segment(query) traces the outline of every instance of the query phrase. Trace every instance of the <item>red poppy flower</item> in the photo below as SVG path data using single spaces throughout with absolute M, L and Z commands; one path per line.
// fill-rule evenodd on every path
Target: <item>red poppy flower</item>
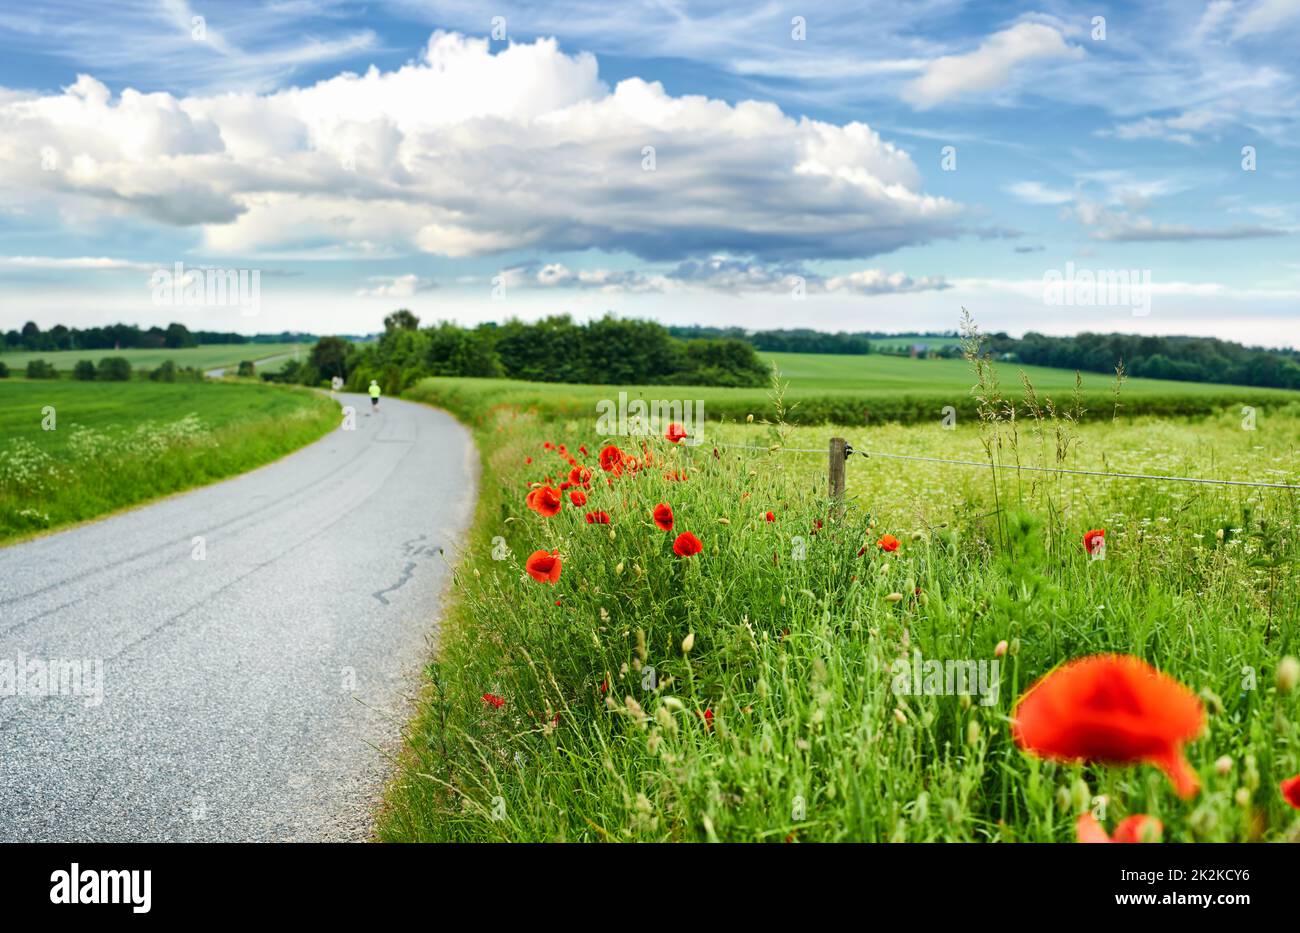
M 665 438 L 671 443 L 676 444 L 688 436 L 683 425 L 675 422 L 670 423 L 665 433 Z
M 692 532 L 684 532 L 675 539 L 673 546 L 673 550 L 676 555 L 683 557 L 694 556 L 702 551 L 702 543 Z
M 602 680 L 600 687 L 600 692 L 604 693 L 608 692 L 608 684 L 607 680 Z
M 544 443 L 544 449 L 549 450 L 553 449 L 553 444 L 549 441 Z
M 532 462 L 532 457 L 530 456 L 526 456 L 524 460 L 525 464 L 531 464 Z
M 596 511 L 594 512 L 588 512 L 585 517 L 588 524 L 610 524 L 610 517 L 608 513 L 603 511 Z
M 774 514 L 771 510 L 765 513 L 765 520 L 768 522 L 774 522 L 775 518 Z
M 607 472 L 611 472 L 618 476 L 621 472 L 625 454 L 616 446 L 611 444 L 603 448 L 599 455 L 599 462 L 602 469 Z
M 505 702 L 504 698 L 498 696 L 490 693 L 484 693 L 482 698 L 486 705 L 498 709 L 504 706 Z
M 811 534 L 816 535 L 819 530 L 823 527 L 823 521 L 820 519 L 814 519 L 811 528 Z
M 712 730 L 713 726 L 714 715 L 711 708 L 707 708 L 702 715 L 702 717 L 707 729 Z
M 877 542 L 878 547 L 882 550 L 888 552 L 893 552 L 898 550 L 900 542 L 895 536 L 889 534 L 884 534 Z
M 580 445 L 579 449 L 580 453 L 584 456 L 588 456 L 589 455 L 585 445 Z
M 575 506 L 581 506 L 586 504 L 587 500 L 586 494 L 580 490 L 574 490 L 569 493 L 570 502 Z
M 664 478 L 669 481 L 687 481 L 687 475 L 682 471 L 664 473 Z
M 1099 548 L 1104 546 L 1105 529 L 1089 530 L 1085 533 L 1082 540 L 1085 551 L 1089 554 L 1095 554 Z
M 671 507 L 665 503 L 660 503 L 653 509 L 653 520 L 656 526 L 664 531 L 671 531 L 674 526 L 674 517 Z
M 1079 843 L 1139 843 L 1147 841 L 1158 842 L 1162 836 L 1163 828 L 1161 821 L 1143 814 L 1135 814 L 1127 817 L 1118 824 L 1113 836 L 1108 836 L 1105 830 L 1091 813 L 1083 813 L 1076 822 L 1076 838 Z
M 569 481 L 575 485 L 583 485 L 589 482 L 591 477 L 591 472 L 588 468 L 580 466 L 574 466 L 571 470 L 568 477 Z
M 537 581 L 552 584 L 556 583 L 560 577 L 562 563 L 557 550 L 549 553 L 544 550 L 537 550 L 530 555 L 525 564 L 526 573 Z
M 526 498 L 526 504 L 535 511 L 546 517 L 553 517 L 561 510 L 562 500 L 559 491 L 549 486 L 542 486 L 532 491 Z
M 1283 796 L 1290 806 L 1300 810 L 1300 773 L 1294 776 L 1281 782 L 1280 787 Z
M 1179 796 L 1189 798 L 1199 790 L 1199 779 L 1183 756 L 1182 745 L 1196 736 L 1205 724 L 1202 703 L 1189 689 L 1138 658 L 1125 655 L 1096 655 L 1072 661 L 1044 676 L 1020 698 L 1012 714 L 1012 733 L 1017 744 L 1025 751 L 1046 758 L 1069 761 L 1083 760 L 1122 764 L 1146 761 L 1166 772 Z

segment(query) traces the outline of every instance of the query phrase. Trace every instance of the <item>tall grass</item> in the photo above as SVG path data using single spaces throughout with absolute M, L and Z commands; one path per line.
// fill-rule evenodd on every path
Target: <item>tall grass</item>
M 1083 395 L 1059 404 L 1024 386 L 1027 408 L 1009 404 L 987 372 L 976 417 L 956 425 L 837 428 L 860 449 L 987 461 L 989 469 L 856 458 L 849 465 L 849 498 L 842 515 L 826 500 L 825 460 L 791 448 L 826 449 L 827 428 L 711 424 L 706 444 L 692 449 L 649 440 L 647 467 L 613 479 L 594 465 L 593 418 L 520 402 L 492 408 L 468 393 L 438 396 L 475 424 L 486 468 L 474 536 L 455 576 L 455 602 L 377 832 L 383 840 L 716 840 L 1067 841 L 1080 812 L 1098 810 L 1107 825 L 1138 811 L 1162 819 L 1167 840 L 1226 841 L 1300 839 L 1300 821 L 1278 794 L 1277 781 L 1300 770 L 1297 696 L 1274 681 L 1281 657 L 1297 651 L 1300 504 L 1294 493 L 1016 472 L 1015 466 L 1094 467 L 1296 482 L 1300 411 L 1281 411 L 1243 432 L 1236 412 L 1176 420 L 1116 416 L 1110 396 L 1106 420 L 1086 421 Z M 1179 800 L 1156 768 L 1055 764 L 1027 756 L 1009 739 L 1012 703 L 1033 681 L 1067 659 L 1098 652 L 1136 653 L 1200 693 L 1209 715 L 1208 732 L 1188 749 L 1204 788 L 1190 803 Z M 898 695 L 891 687 L 895 660 L 993 660 L 1004 641 L 995 703 L 968 696 Z M 529 483 L 562 476 L 569 468 L 547 443 L 576 452 L 595 474 L 587 505 L 544 518 L 523 505 Z M 553 588 L 525 576 L 522 563 L 536 549 L 560 551 L 564 572 Z M 1079 538 L 1097 526 L 1108 529 L 1105 560 L 1091 560 Z M 684 529 L 703 539 L 703 554 L 677 558 L 670 543 Z M 649 518 L 657 502 L 671 503 L 678 527 L 665 534 Z M 903 541 L 892 555 L 875 543 L 887 531 Z M 608 511 L 611 525 L 587 524 L 589 510 Z
M 0 384 L 0 398 L 7 404 L 0 422 L 5 434 L 0 446 L 0 544 L 91 518 L 164 495 L 231 476 L 275 459 L 318 438 L 337 423 L 337 404 L 308 390 L 243 384 L 83 383 L 60 381 L 55 383 L 14 381 Z

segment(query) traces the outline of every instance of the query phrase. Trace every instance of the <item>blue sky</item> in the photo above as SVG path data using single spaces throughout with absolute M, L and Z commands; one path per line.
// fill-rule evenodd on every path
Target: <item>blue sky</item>
M 1239 0 L 1130 4 L 887 2 L 826 11 L 813 4 L 323 2 L 56 2 L 0 9 L 0 328 L 131 321 L 250 331 L 366 332 L 394 307 L 465 322 L 562 312 L 653 317 L 667 322 L 885 330 L 953 328 L 964 305 L 986 330 L 1072 332 L 1082 329 L 1211 334 L 1258 344 L 1300 344 L 1300 74 L 1300 0 Z M 174 267 L 257 271 L 257 305 L 158 300 L 151 278 Z M 1099 275 L 1133 287 L 1061 301 L 1044 278 Z

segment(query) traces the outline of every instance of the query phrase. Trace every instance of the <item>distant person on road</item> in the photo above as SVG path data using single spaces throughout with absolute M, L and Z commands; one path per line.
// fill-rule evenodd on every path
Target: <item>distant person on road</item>
M 372 379 L 369 386 L 369 392 L 372 404 L 372 411 L 377 411 L 381 391 L 377 380 Z

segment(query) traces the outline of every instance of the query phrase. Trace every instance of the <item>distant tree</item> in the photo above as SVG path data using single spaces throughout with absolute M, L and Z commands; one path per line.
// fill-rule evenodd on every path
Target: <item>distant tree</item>
M 48 363 L 42 359 L 35 359 L 28 362 L 26 368 L 26 377 L 29 379 L 58 379 L 58 371 L 52 364 Z
M 2 361 L 0 361 L 0 379 L 7 378 L 9 377 L 10 373 L 9 367 Z
M 351 349 L 349 342 L 339 337 L 324 337 L 314 345 L 308 359 L 307 364 L 315 373 L 314 379 L 331 379 L 336 376 L 346 379 L 348 371 L 348 360 Z
M 97 369 L 96 379 L 103 381 L 128 381 L 131 377 L 132 368 L 130 362 L 125 357 L 105 357 L 100 360 Z
M 177 323 L 170 323 L 163 334 L 163 343 L 165 347 L 172 349 L 198 346 L 198 341 L 188 330 L 184 325 Z
M 90 360 L 80 360 L 75 365 L 73 371 L 73 378 L 82 381 L 90 381 L 95 379 L 96 375 L 96 368 L 94 363 Z
M 253 362 L 248 360 L 239 361 L 237 372 L 237 376 L 251 378 L 255 376 L 255 366 Z
M 419 318 L 408 309 L 399 309 L 384 318 L 384 326 L 386 331 L 403 330 L 415 331 L 419 328 Z

